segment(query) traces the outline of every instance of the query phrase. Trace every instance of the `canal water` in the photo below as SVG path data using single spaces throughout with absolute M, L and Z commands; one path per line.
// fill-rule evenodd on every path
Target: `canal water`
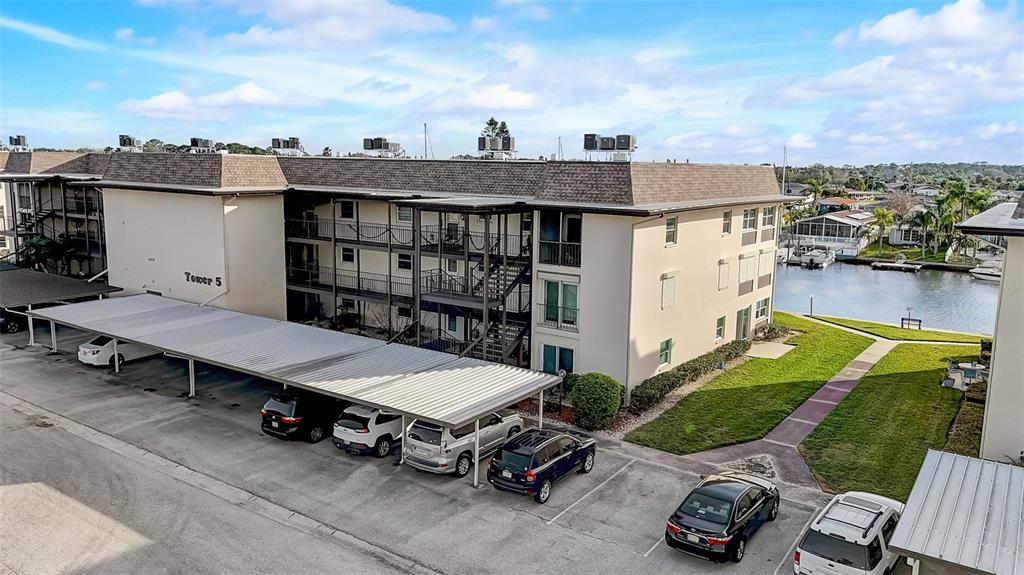
M 874 270 L 870 266 L 841 263 L 837 262 L 823 270 L 810 270 L 796 266 L 778 265 L 775 293 L 775 309 L 808 314 L 812 294 L 815 314 L 847 317 L 896 324 L 906 315 L 908 306 L 912 308 L 911 316 L 922 320 L 923 327 L 990 334 L 994 331 L 999 289 L 998 283 L 975 280 L 967 273 L 924 269 L 915 274 L 906 272 Z

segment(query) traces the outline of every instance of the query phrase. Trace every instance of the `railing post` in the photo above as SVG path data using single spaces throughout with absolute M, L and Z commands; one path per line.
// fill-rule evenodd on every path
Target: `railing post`
M 338 270 L 337 251 L 338 247 L 335 221 L 336 215 L 336 199 L 331 197 L 331 217 L 330 221 L 331 233 L 332 267 L 331 273 L 332 279 L 332 321 L 336 323 L 337 319 L 337 309 L 338 305 L 337 298 L 337 276 Z
M 421 232 L 421 225 L 422 217 L 421 208 L 415 207 L 413 210 L 413 235 L 414 251 L 412 265 L 413 290 L 414 300 L 413 321 L 418 322 L 420 318 L 421 296 L 421 245 L 422 241 Z M 421 334 L 422 330 L 417 325 L 416 332 L 416 341 L 417 347 L 421 346 L 422 342 Z

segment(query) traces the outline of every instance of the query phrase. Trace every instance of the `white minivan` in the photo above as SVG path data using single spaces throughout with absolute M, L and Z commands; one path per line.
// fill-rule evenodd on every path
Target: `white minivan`
M 108 336 L 100 335 L 79 346 L 78 359 L 83 363 L 96 366 L 114 366 L 114 340 Z M 159 354 L 159 350 L 138 344 L 117 340 L 117 351 L 119 358 L 119 363 L 130 361 Z
M 899 559 L 898 553 L 889 547 L 889 542 L 905 506 L 901 502 L 879 495 L 861 492 L 848 492 L 835 496 L 808 527 L 799 542 L 793 556 L 793 574 L 798 575 L 883 575 L 891 573 Z

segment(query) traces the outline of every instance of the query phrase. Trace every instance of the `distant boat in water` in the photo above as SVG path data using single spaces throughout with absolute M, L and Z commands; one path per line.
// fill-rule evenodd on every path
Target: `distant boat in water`
M 977 267 L 974 268 L 968 271 L 975 279 L 985 281 L 992 281 L 997 282 L 1001 280 L 1003 270 L 1002 267 L 1002 262 L 996 261 L 989 261 L 981 264 Z

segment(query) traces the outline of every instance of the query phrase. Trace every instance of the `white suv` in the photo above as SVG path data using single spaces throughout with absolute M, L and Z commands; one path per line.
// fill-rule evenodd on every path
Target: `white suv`
M 375 408 L 359 405 L 353 405 L 344 410 L 334 426 L 333 439 L 335 446 L 350 453 L 363 454 L 371 453 L 379 457 L 385 457 L 403 437 L 402 418 L 400 414 L 385 412 Z
M 904 507 L 902 503 L 882 496 L 861 492 L 849 492 L 835 496 L 808 527 L 797 546 L 793 559 L 793 573 L 799 575 L 881 575 L 891 573 L 900 556 L 888 545 Z

